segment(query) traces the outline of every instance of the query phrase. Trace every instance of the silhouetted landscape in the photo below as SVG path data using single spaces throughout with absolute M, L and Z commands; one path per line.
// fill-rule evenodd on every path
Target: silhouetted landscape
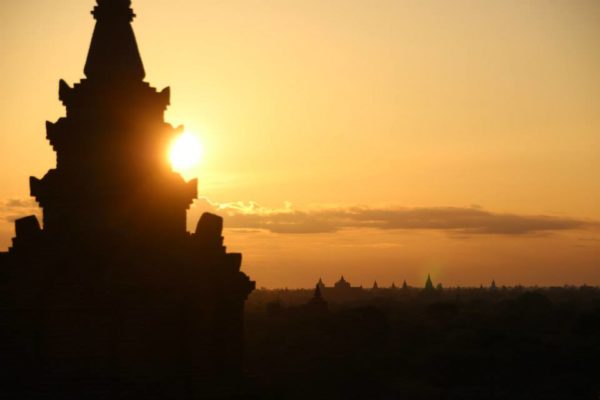
M 597 399 L 600 389 L 598 362 L 600 358 L 600 288 L 577 287 L 527 288 L 523 287 L 423 289 L 414 287 L 362 289 L 340 301 L 331 300 L 315 307 L 313 299 L 315 290 L 257 290 L 248 298 L 246 315 L 246 369 L 251 383 L 257 385 L 257 398 L 292 399 Z

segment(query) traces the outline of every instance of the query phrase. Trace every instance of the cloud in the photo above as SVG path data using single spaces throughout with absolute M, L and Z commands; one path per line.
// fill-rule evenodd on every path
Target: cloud
M 0 201 L 0 220 L 11 223 L 20 218 L 30 215 L 40 215 L 40 210 L 35 200 L 33 199 L 9 199 L 4 201 Z
M 230 228 L 261 229 L 277 233 L 325 233 L 354 228 L 368 228 L 384 230 L 434 230 L 443 231 L 457 235 L 524 235 L 597 228 L 599 224 L 594 221 L 572 218 L 541 215 L 524 215 L 489 212 L 480 207 L 438 207 L 422 208 L 357 206 L 353 207 L 330 207 L 307 210 L 296 210 L 287 202 L 283 208 L 273 209 L 263 207 L 255 203 L 214 203 L 202 198 L 197 204 L 202 208 L 222 214 L 226 219 L 226 226 Z
M 291 203 L 286 203 L 280 208 L 272 208 L 264 207 L 255 202 L 240 202 L 218 203 L 202 198 L 195 203 L 195 207 L 203 211 L 210 211 L 225 216 L 226 227 L 251 232 L 257 230 L 266 230 L 274 233 L 293 234 L 330 233 L 345 229 L 367 228 L 383 230 L 434 230 L 447 232 L 456 237 L 476 235 L 526 235 L 550 233 L 554 232 L 597 229 L 600 225 L 595 221 L 574 218 L 539 215 L 524 215 L 490 212 L 479 206 L 463 207 L 434 207 L 424 208 L 356 206 L 350 207 L 323 207 L 306 210 L 295 209 Z M 40 210 L 34 199 L 9 199 L 0 202 L 0 219 L 9 222 L 28 215 L 40 215 Z

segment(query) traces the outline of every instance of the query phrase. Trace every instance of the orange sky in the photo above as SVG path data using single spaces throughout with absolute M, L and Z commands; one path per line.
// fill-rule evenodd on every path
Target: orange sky
M 360 0 L 245 0 L 241 1 L 137 0 L 133 4 L 138 16 L 134 23 L 149 82 L 158 87 L 171 86 L 173 99 L 166 120 L 198 134 L 204 145 L 204 159 L 196 169 L 184 171 L 186 177 L 198 176 L 203 198 L 189 211 L 191 229 L 202 210 L 216 210 L 226 217 L 228 249 L 245 253 L 244 269 L 262 286 L 310 286 L 322 275 L 328 284 L 344 273 L 352 283 L 389 285 L 393 281 L 420 284 L 428 272 L 447 285 L 489 283 L 493 277 L 500 284 L 600 284 L 600 145 L 600 3 L 594 0 L 556 0 L 523 2 L 519 0 Z M 28 176 L 42 176 L 56 161 L 45 136 L 44 120 L 55 120 L 65 112 L 58 100 L 58 79 L 73 83 L 84 77 L 82 70 L 93 26 L 92 0 L 22 0 L 0 3 L 0 73 L 4 95 L 0 96 L 0 161 L 0 249 L 8 248 L 13 231 L 12 218 L 29 213 Z

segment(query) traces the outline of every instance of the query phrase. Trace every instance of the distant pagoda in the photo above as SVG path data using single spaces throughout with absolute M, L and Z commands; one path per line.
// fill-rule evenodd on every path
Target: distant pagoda
M 223 243 L 221 217 L 204 213 L 192 235 L 186 231 L 186 211 L 197 195 L 197 180 L 186 182 L 170 166 L 165 154 L 169 144 L 182 128 L 176 129 L 164 122 L 164 112 L 170 101 L 169 87 L 159 92 L 143 81 L 145 72 L 131 24 L 134 17 L 130 0 L 99 0 L 92 13 L 97 21 L 84 70 L 86 78 L 71 87 L 61 79 L 58 96 L 66 108 L 66 117 L 47 125 L 47 137 L 57 155 L 57 166 L 40 179 L 30 178 L 31 193 L 43 210 L 43 229 L 33 215 L 16 221 L 16 236 L 8 253 L 0 253 L 0 369 L 0 388 L 16 398 L 88 398 L 92 393 L 104 398 L 155 398 L 175 399 L 218 398 L 232 395 L 241 375 L 243 306 L 246 298 L 256 285 L 240 270 L 241 254 L 227 253 Z
M 315 288 L 314 295 L 305 306 L 305 309 L 316 313 L 320 313 L 324 312 L 328 310 L 328 305 L 327 301 L 323 298 L 322 293 L 322 285 L 317 284 Z
M 425 285 L 424 290 L 427 291 L 433 291 L 434 289 L 434 287 L 430 274 L 428 274 Z

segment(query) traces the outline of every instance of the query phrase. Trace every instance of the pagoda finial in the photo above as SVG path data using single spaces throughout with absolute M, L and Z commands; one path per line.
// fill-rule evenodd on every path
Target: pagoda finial
M 145 72 L 131 23 L 135 15 L 131 7 L 131 0 L 97 0 L 97 5 L 92 12 L 97 22 L 94 31 L 84 71 L 87 78 L 91 80 L 137 80 L 141 81 L 145 76 Z
M 131 0 L 97 0 L 98 5 L 93 8 L 95 9 L 91 12 L 95 19 L 98 20 L 108 18 L 112 18 L 121 19 L 126 18 L 130 23 L 135 16 L 134 12 L 131 8 Z

